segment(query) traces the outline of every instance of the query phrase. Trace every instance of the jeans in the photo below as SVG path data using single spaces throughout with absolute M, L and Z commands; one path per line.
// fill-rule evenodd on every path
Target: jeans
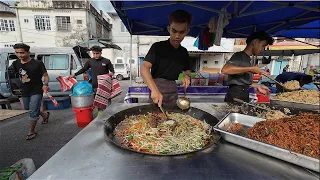
M 29 120 L 33 120 L 37 121 L 39 119 L 41 103 L 42 101 L 43 94 L 33 94 L 35 95 L 25 96 L 27 97 L 22 97 L 23 105 L 24 103 L 24 109 L 26 110 L 30 110 L 29 115 Z

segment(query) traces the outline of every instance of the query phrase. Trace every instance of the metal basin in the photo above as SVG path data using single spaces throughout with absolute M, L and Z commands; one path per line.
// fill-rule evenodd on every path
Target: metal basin
M 199 151 L 201 151 L 210 147 L 213 147 L 220 137 L 221 136 L 217 133 L 212 132 L 212 138 L 210 139 L 210 143 L 200 150 L 197 150 L 190 152 L 178 154 L 154 154 L 146 152 L 138 151 L 129 148 L 121 143 L 120 139 L 115 137 L 114 135 L 114 131 L 117 125 L 128 116 L 135 115 L 143 114 L 147 114 L 148 112 L 157 113 L 161 113 L 158 106 L 151 104 L 153 105 L 148 105 L 138 106 L 124 110 L 115 114 L 108 119 L 106 121 L 104 129 L 105 133 L 105 139 L 120 148 L 139 153 L 152 155 L 159 156 L 169 156 L 182 155 L 191 153 Z M 170 110 L 166 109 L 169 113 L 172 112 L 180 113 L 189 115 L 197 119 L 204 121 L 204 120 L 213 127 L 215 125 L 220 121 L 215 117 L 208 113 L 196 108 L 191 107 L 188 111 L 182 111 L 182 110 L 178 108 L 172 109 Z
M 94 98 L 93 94 L 89 94 L 91 95 L 84 95 L 74 96 L 70 95 L 72 107 L 77 108 L 83 108 L 92 106 L 94 101 Z

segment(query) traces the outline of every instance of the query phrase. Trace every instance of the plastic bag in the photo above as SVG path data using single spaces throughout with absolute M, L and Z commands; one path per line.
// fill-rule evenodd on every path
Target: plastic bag
M 74 86 L 73 90 L 73 94 L 74 96 L 81 95 L 87 95 L 92 94 L 92 86 L 89 82 L 85 81 L 83 81 L 78 83 Z
M 25 180 L 32 175 L 35 171 L 36 170 L 35 165 L 32 159 L 28 158 L 25 158 L 20 160 L 11 166 L 6 168 L 2 170 L 0 170 L 0 179 L 3 180 Z

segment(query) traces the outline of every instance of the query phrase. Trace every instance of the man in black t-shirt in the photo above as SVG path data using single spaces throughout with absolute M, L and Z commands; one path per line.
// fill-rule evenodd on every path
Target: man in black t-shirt
M 72 78 L 85 72 L 91 68 L 92 78 L 92 84 L 93 92 L 96 93 L 98 85 L 98 83 L 97 76 L 106 74 L 110 73 L 110 74 L 114 75 L 114 69 L 112 64 L 110 60 L 105 58 L 101 56 L 102 54 L 102 48 L 99 46 L 94 46 L 89 49 L 92 51 L 93 57 L 87 61 L 82 69 L 81 69 L 73 75 L 69 76 Z M 98 114 L 99 116 L 102 112 L 102 109 L 98 109 Z M 111 104 L 111 100 L 109 100 L 108 102 L 109 106 Z
M 23 105 L 25 110 L 30 110 L 29 115 L 30 125 L 30 129 L 28 134 L 25 140 L 29 140 L 35 138 L 37 134 L 35 130 L 36 125 L 39 118 L 40 112 L 41 103 L 42 103 L 43 92 L 47 92 L 48 90 L 49 77 L 45 66 L 42 61 L 38 61 L 31 58 L 29 50 L 31 46 L 21 43 L 14 45 L 15 53 L 19 59 L 13 62 L 12 66 L 15 72 L 18 72 L 20 79 L 22 83 L 21 87 L 22 89 L 22 97 Z M 42 81 L 42 77 L 44 77 L 44 84 Z M 48 118 L 48 114 L 47 116 L 46 120 Z
M 244 51 L 238 52 L 234 54 L 231 58 L 224 66 L 221 71 L 224 74 L 228 74 L 228 83 L 229 89 L 226 95 L 225 100 L 227 102 L 234 102 L 234 98 L 242 100 L 249 103 L 249 87 L 257 88 L 260 92 L 264 94 L 268 94 L 269 90 L 266 86 L 258 84 L 253 84 L 253 73 L 260 74 L 265 73 L 260 66 L 252 66 L 250 56 L 260 54 L 264 50 L 267 45 L 272 45 L 274 40 L 265 32 L 255 32 L 249 36 L 246 41 L 247 45 Z
M 99 46 L 94 46 L 89 49 L 92 51 L 93 57 L 87 61 L 82 69 L 81 69 L 73 75 L 69 76 L 72 77 L 72 78 L 81 74 L 85 72 L 91 68 L 92 76 L 92 85 L 94 92 L 98 86 L 97 77 L 99 75 L 108 74 L 110 71 L 112 75 L 113 73 L 114 75 L 114 69 L 112 64 L 110 60 L 105 58 L 101 56 L 102 54 L 102 48 Z
M 163 104 L 167 106 L 175 106 L 176 101 L 178 97 L 177 86 L 175 80 L 177 80 L 181 72 L 184 71 L 185 76 L 182 82 L 185 88 L 189 87 L 190 81 L 190 62 L 188 53 L 187 49 L 181 46 L 180 44 L 184 38 L 189 32 L 189 26 L 191 22 L 192 16 L 187 12 L 183 10 L 176 10 L 170 14 L 169 19 L 169 23 L 168 30 L 170 34 L 170 38 L 166 41 L 157 42 L 152 45 L 143 62 L 141 68 L 141 73 L 145 83 L 146 83 L 151 91 L 151 97 L 152 101 L 160 106 Z

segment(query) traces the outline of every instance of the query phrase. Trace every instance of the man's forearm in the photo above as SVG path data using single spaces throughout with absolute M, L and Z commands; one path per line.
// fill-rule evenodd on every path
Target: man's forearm
M 85 72 L 87 70 L 83 69 L 81 69 L 73 75 L 77 76 Z
M 257 88 L 261 85 L 255 83 L 250 85 L 252 86 L 250 87 Z
M 190 77 L 191 71 L 190 70 L 186 70 L 185 72 L 184 70 L 184 74 Z
M 241 67 L 235 66 L 228 64 L 226 65 L 222 68 L 221 73 L 229 75 L 236 74 L 244 73 L 247 72 L 251 72 L 252 68 L 253 67 Z
M 147 85 L 151 91 L 158 90 L 158 89 L 154 81 L 153 80 L 152 76 L 150 72 L 151 71 L 146 68 L 142 66 L 141 71 L 142 76 L 144 81 Z
M 50 79 L 48 75 L 46 76 L 44 76 L 44 84 L 47 85 L 49 84 Z

